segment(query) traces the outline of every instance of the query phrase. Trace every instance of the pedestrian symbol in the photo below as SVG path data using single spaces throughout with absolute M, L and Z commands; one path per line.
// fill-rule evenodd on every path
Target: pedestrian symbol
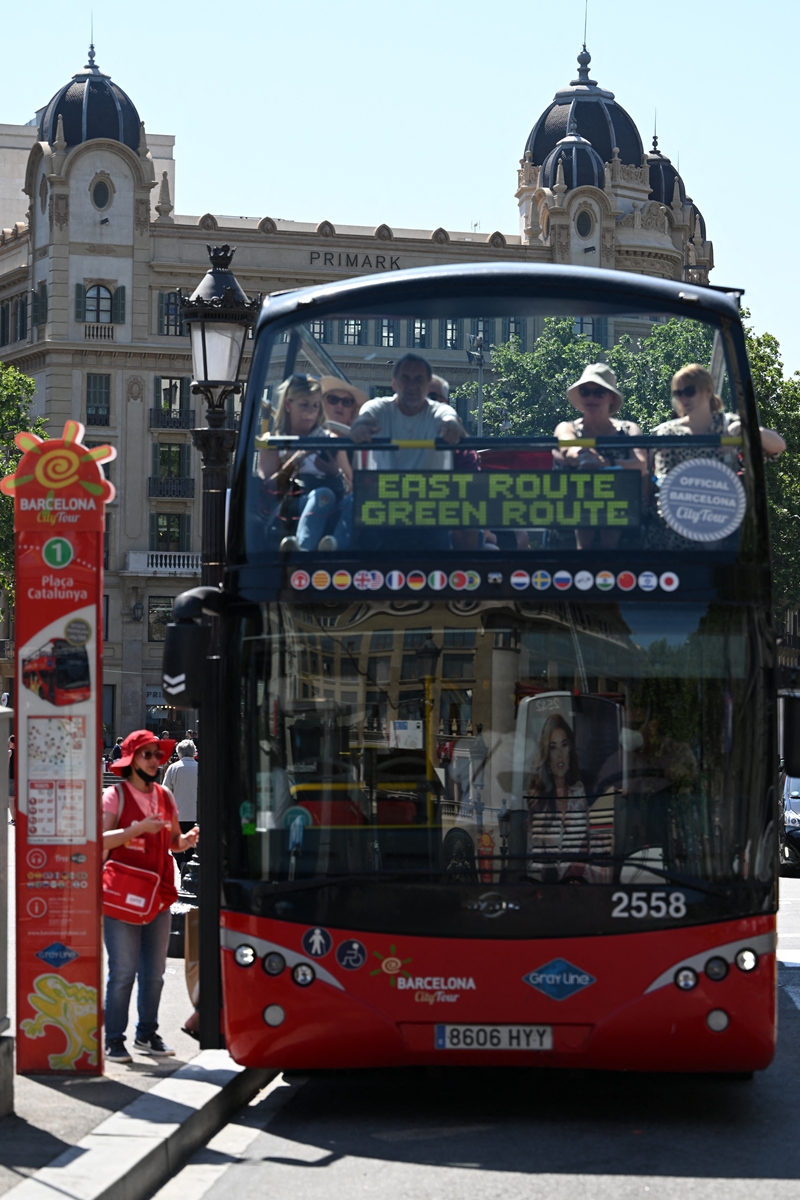
M 338 964 L 343 968 L 349 970 L 356 970 L 363 966 L 367 958 L 367 951 L 363 944 L 357 940 L 353 939 L 341 943 L 337 948 L 336 957 Z
M 320 927 L 316 927 L 306 931 L 303 936 L 302 943 L 305 953 L 314 958 L 321 958 L 328 954 L 332 946 L 332 937 L 328 931 Z

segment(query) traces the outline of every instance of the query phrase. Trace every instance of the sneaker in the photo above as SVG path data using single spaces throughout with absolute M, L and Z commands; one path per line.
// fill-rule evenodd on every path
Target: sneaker
M 154 1057 L 166 1057 L 175 1055 L 175 1050 L 164 1043 L 161 1037 L 156 1033 L 143 1037 L 137 1035 L 134 1041 L 135 1048 L 149 1054 Z
M 299 544 L 297 538 L 293 536 L 286 536 L 280 541 L 279 553 L 286 554 L 299 550 Z
M 318 551 L 329 552 L 338 550 L 338 541 L 334 536 L 326 535 L 320 541 L 318 545 Z
M 105 1049 L 105 1061 L 124 1064 L 132 1063 L 133 1059 L 126 1049 L 124 1038 L 118 1038 L 108 1042 Z

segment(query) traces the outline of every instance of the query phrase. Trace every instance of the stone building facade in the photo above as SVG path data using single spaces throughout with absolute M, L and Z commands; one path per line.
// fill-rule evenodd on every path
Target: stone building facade
M 646 153 L 633 120 L 608 91 L 589 78 L 590 57 L 585 48 L 578 57 L 578 77 L 556 95 L 531 130 L 517 173 L 518 233 L 362 227 L 216 215 L 179 215 L 175 209 L 176 183 L 173 136 L 147 134 L 131 99 L 96 65 L 93 47 L 88 62 L 27 125 L 0 125 L 0 358 L 35 378 L 35 408 L 55 434 L 69 417 L 85 422 L 88 441 L 111 442 L 119 452 L 109 471 L 118 493 L 110 508 L 106 539 L 104 719 L 107 739 L 141 725 L 181 733 L 185 715 L 164 708 L 160 688 L 161 639 L 174 595 L 200 581 L 200 465 L 189 431 L 204 420 L 190 393 L 191 353 L 177 305 L 177 289 L 192 291 L 207 268 L 207 243 L 222 241 L 236 245 L 235 273 L 249 295 L 383 271 L 460 262 L 556 262 L 618 269 L 705 283 L 714 260 L 703 218 L 671 162 L 656 147 Z M 434 329 L 414 332 L 410 321 L 398 344 L 420 345 L 454 386 L 469 377 L 464 348 Z M 369 378 L 354 379 L 372 395 L 389 384 L 390 368 L 376 361 Z M 11 677 L 12 630 L 8 628 L 0 672 Z M 488 340 L 508 337 L 500 322 Z

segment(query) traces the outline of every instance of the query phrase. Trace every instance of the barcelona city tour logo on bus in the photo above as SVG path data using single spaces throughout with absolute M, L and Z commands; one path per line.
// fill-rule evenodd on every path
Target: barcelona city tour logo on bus
M 401 959 L 398 955 L 395 944 L 390 944 L 388 955 L 384 955 L 377 951 L 373 951 L 373 955 L 380 961 L 380 965 L 370 972 L 370 976 L 378 976 L 382 974 L 388 976 L 390 984 L 393 988 L 397 986 L 398 976 L 405 980 L 411 978 L 410 973 L 404 968 L 413 961 L 410 957 Z

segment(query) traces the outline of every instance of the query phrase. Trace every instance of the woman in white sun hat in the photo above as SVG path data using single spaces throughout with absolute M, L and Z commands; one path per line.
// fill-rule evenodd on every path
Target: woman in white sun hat
M 561 440 L 606 437 L 614 437 L 620 440 L 619 448 L 598 450 L 587 447 L 572 447 L 554 452 L 554 463 L 564 467 L 583 471 L 612 466 L 639 471 L 645 478 L 648 469 L 646 450 L 626 446 L 624 439 L 639 435 L 642 431 L 634 422 L 614 418 L 623 406 L 623 398 L 618 388 L 615 372 L 606 363 L 594 363 L 586 366 L 581 376 L 567 391 L 567 399 L 581 415 L 573 419 L 560 422 L 555 430 L 555 436 Z M 602 548 L 611 548 L 619 543 L 619 530 L 600 529 L 576 529 L 577 548 L 590 548 L 596 545 Z

